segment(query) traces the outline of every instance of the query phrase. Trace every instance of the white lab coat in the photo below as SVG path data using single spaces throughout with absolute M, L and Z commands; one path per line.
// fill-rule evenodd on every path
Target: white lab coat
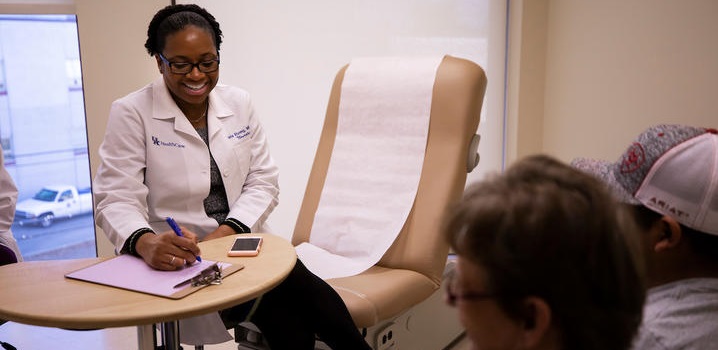
M 4 159 L 2 147 L 0 148 L 0 242 L 12 250 L 15 254 L 18 261 L 22 261 L 23 259 L 16 241 L 11 231 L 11 226 L 13 222 L 18 194 L 17 188 L 13 180 L 7 171 L 4 166 Z
M 101 162 L 93 183 L 97 223 L 119 251 L 131 233 L 142 227 L 149 227 L 158 232 L 169 230 L 164 218 L 171 216 L 181 225 L 196 233 L 201 239 L 218 227 L 217 221 L 205 214 L 203 200 L 208 196 L 210 187 L 210 155 L 204 142 L 173 100 L 161 77 L 143 88 L 115 101 L 112 105 L 104 139 L 99 151 Z M 239 88 L 218 84 L 209 95 L 208 124 L 209 147 L 221 173 L 230 207 L 229 215 L 251 228 L 252 232 L 267 232 L 265 221 L 278 202 L 278 169 L 270 155 L 265 134 L 256 116 L 248 93 Z M 217 314 L 212 313 L 213 322 L 201 321 L 191 326 L 181 325 L 182 342 L 188 344 L 209 344 L 229 340 L 210 336 L 198 338 L 201 327 L 216 334 L 217 329 L 228 336 Z

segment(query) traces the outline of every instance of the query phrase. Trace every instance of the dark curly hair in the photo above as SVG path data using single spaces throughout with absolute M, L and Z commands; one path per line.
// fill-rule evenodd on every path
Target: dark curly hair
M 177 5 L 170 5 L 160 10 L 155 14 L 148 27 L 147 36 L 145 47 L 151 56 L 162 52 L 164 48 L 167 36 L 177 32 L 189 25 L 193 25 L 206 30 L 212 34 L 217 51 L 219 51 L 222 40 L 222 32 L 220 29 L 219 24 L 211 14 L 203 8 L 193 4 L 179 4 Z

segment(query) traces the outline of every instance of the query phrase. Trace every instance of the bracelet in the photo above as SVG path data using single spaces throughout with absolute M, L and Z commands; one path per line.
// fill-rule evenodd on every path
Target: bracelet
M 251 229 L 238 220 L 233 218 L 228 218 L 221 223 L 230 227 L 238 234 L 251 233 Z
M 145 227 L 137 230 L 132 233 L 129 238 L 125 243 L 121 252 L 129 254 L 140 257 L 136 250 L 136 245 L 139 238 L 143 235 L 147 233 L 156 233 L 152 229 Z

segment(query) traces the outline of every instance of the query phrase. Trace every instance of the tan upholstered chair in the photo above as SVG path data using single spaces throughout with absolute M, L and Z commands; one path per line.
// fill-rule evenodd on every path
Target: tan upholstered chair
M 439 230 L 446 207 L 460 198 L 464 189 L 467 173 L 471 171 L 479 160 L 476 151 L 478 141 L 477 130 L 483 98 L 487 82 L 485 74 L 481 67 L 470 61 L 445 55 L 438 68 L 433 89 L 429 130 L 425 157 L 417 195 L 408 219 L 396 240 L 379 262 L 368 270 L 355 276 L 327 280 L 339 293 L 347 305 L 357 326 L 361 328 L 373 327 L 383 320 L 392 319 L 426 299 L 439 288 L 447 260 L 449 249 Z M 292 239 L 294 245 L 309 241 L 311 228 L 325 181 L 336 133 L 341 87 L 347 65 L 338 72 L 334 82 L 318 147 Z

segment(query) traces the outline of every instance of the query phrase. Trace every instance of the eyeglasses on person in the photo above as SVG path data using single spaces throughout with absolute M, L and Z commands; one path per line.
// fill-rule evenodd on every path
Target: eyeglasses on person
M 496 298 L 498 296 L 494 293 L 486 292 L 460 291 L 460 284 L 456 272 L 452 271 L 446 278 L 445 283 L 445 293 L 446 297 L 445 299 L 448 305 L 453 307 L 457 304 L 459 300 L 479 300 Z
M 200 62 L 196 63 L 182 62 L 171 62 L 164 57 L 160 52 L 158 55 L 163 62 L 168 65 L 170 72 L 174 74 L 188 74 L 196 67 L 200 72 L 205 73 L 211 73 L 218 70 L 220 61 L 219 57 L 214 59 Z

